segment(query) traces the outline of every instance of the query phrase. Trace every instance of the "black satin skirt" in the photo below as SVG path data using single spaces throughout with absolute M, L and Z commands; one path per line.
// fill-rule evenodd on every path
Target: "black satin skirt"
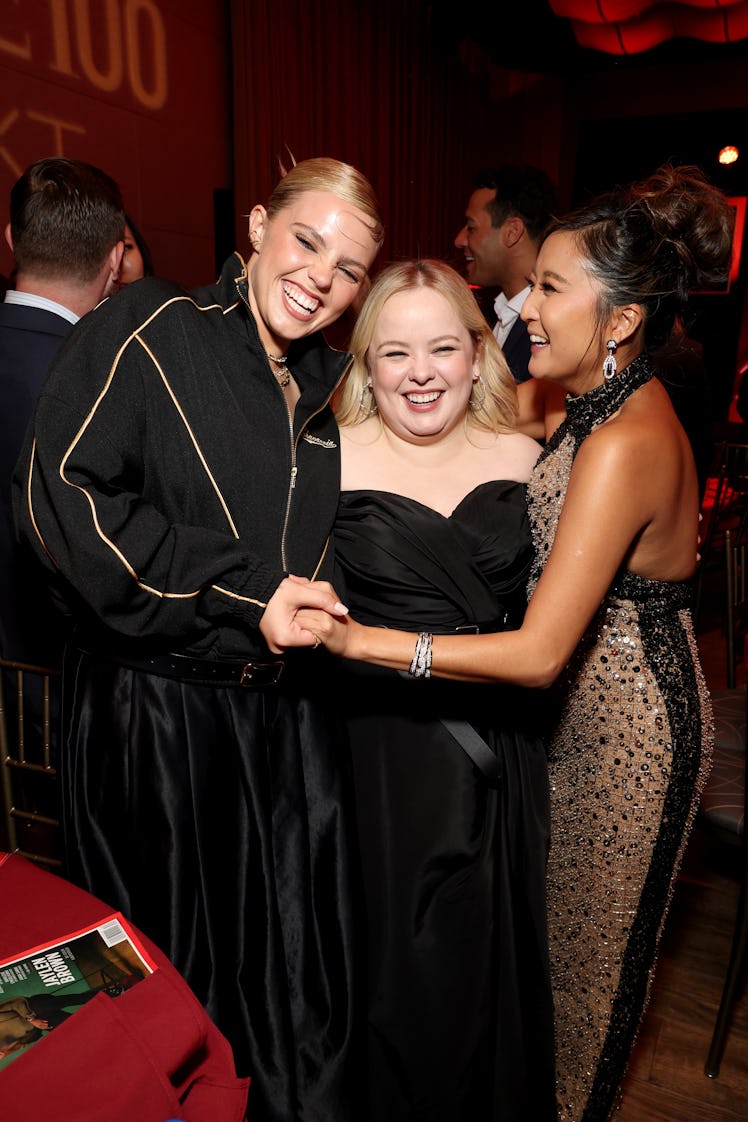
M 66 652 L 63 681 L 62 799 L 69 877 L 124 913 L 165 951 L 233 1046 L 238 1075 L 250 1075 L 249 1116 L 266 1122 L 351 1122 L 359 1116 L 351 1106 L 352 948 L 347 840 L 343 813 L 344 783 L 337 756 L 340 741 L 324 712 L 290 683 L 262 690 L 204 687 L 146 674 L 72 649 Z

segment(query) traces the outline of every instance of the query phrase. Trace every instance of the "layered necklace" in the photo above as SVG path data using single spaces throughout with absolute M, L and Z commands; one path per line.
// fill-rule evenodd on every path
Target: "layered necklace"
M 271 364 L 271 369 L 279 385 L 284 389 L 290 384 L 291 374 L 287 367 L 288 355 L 278 356 L 272 355 L 265 350 L 264 353 Z

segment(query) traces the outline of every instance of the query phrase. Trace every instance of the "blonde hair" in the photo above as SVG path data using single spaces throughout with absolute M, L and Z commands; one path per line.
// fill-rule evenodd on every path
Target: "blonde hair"
M 501 350 L 465 280 L 452 268 L 437 260 L 413 260 L 388 265 L 377 277 L 356 321 L 350 345 L 353 360 L 336 412 L 339 425 L 354 425 L 363 421 L 369 413 L 370 402 L 361 403 L 369 377 L 368 352 L 377 322 L 387 300 L 398 293 L 421 288 L 430 288 L 443 296 L 456 313 L 461 323 L 472 339 L 485 394 L 481 397 L 480 390 L 472 396 L 469 419 L 471 424 L 490 431 L 511 431 L 516 428 L 518 413 L 516 384 Z
M 270 220 L 281 210 L 291 205 L 298 196 L 309 191 L 329 192 L 363 212 L 369 218 L 368 229 L 377 248 L 381 246 L 384 236 L 384 226 L 378 201 L 371 185 L 364 175 L 352 166 L 328 157 L 320 157 L 302 161 L 294 165 L 283 176 L 273 191 L 265 208 Z

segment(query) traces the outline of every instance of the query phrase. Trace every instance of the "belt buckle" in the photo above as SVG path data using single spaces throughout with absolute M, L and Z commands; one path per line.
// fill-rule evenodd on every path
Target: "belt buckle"
M 284 664 L 280 661 L 276 663 L 267 663 L 257 664 L 250 662 L 246 663 L 242 668 L 239 685 L 246 687 L 250 687 L 256 684 L 255 679 L 255 673 L 260 672 L 259 677 L 263 678 L 263 673 L 272 672 L 272 676 L 268 680 L 273 684 L 277 684 L 280 679 Z
M 466 624 L 464 625 L 460 625 L 454 628 L 454 633 L 459 633 L 480 634 L 480 627 L 476 624 Z

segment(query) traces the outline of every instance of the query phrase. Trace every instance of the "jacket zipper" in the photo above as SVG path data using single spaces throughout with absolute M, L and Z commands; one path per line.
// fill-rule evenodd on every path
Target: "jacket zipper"
M 291 439 L 291 452 L 292 462 L 289 485 L 281 542 L 281 555 L 283 571 L 288 575 L 288 570 L 286 554 L 286 546 L 288 526 L 292 499 L 298 473 L 297 458 L 297 451 L 298 443 L 312 420 L 326 408 L 336 389 L 338 384 L 320 407 L 310 414 L 301 427 L 295 441 L 293 437 L 293 422 L 290 410 L 283 394 L 289 419 L 289 428 Z M 283 389 L 278 387 L 280 393 Z
M 291 459 L 291 468 L 281 540 L 281 563 L 284 574 L 288 574 L 288 569 L 286 551 L 287 536 L 293 492 L 295 488 L 298 471 L 297 460 L 297 450 L 298 442 L 309 424 L 329 403 L 349 368 L 350 362 L 344 369 L 335 385 L 326 399 L 319 408 L 309 416 L 301 427 L 295 441 L 293 434 L 293 418 L 286 398 L 280 385 L 276 382 L 277 388 L 283 398 L 289 422 L 289 428 Z M 237 291 L 240 298 L 247 307 L 259 341 L 259 333 L 256 326 L 249 302 L 237 284 Z
M 291 467 L 289 483 L 281 541 L 281 561 L 284 574 L 288 574 L 288 569 L 286 553 L 286 540 L 293 492 L 295 487 L 298 470 L 297 461 L 297 448 L 293 433 L 293 420 L 288 403 L 282 388 L 278 386 L 279 391 L 283 396 L 289 422 L 290 445 L 291 455 Z

